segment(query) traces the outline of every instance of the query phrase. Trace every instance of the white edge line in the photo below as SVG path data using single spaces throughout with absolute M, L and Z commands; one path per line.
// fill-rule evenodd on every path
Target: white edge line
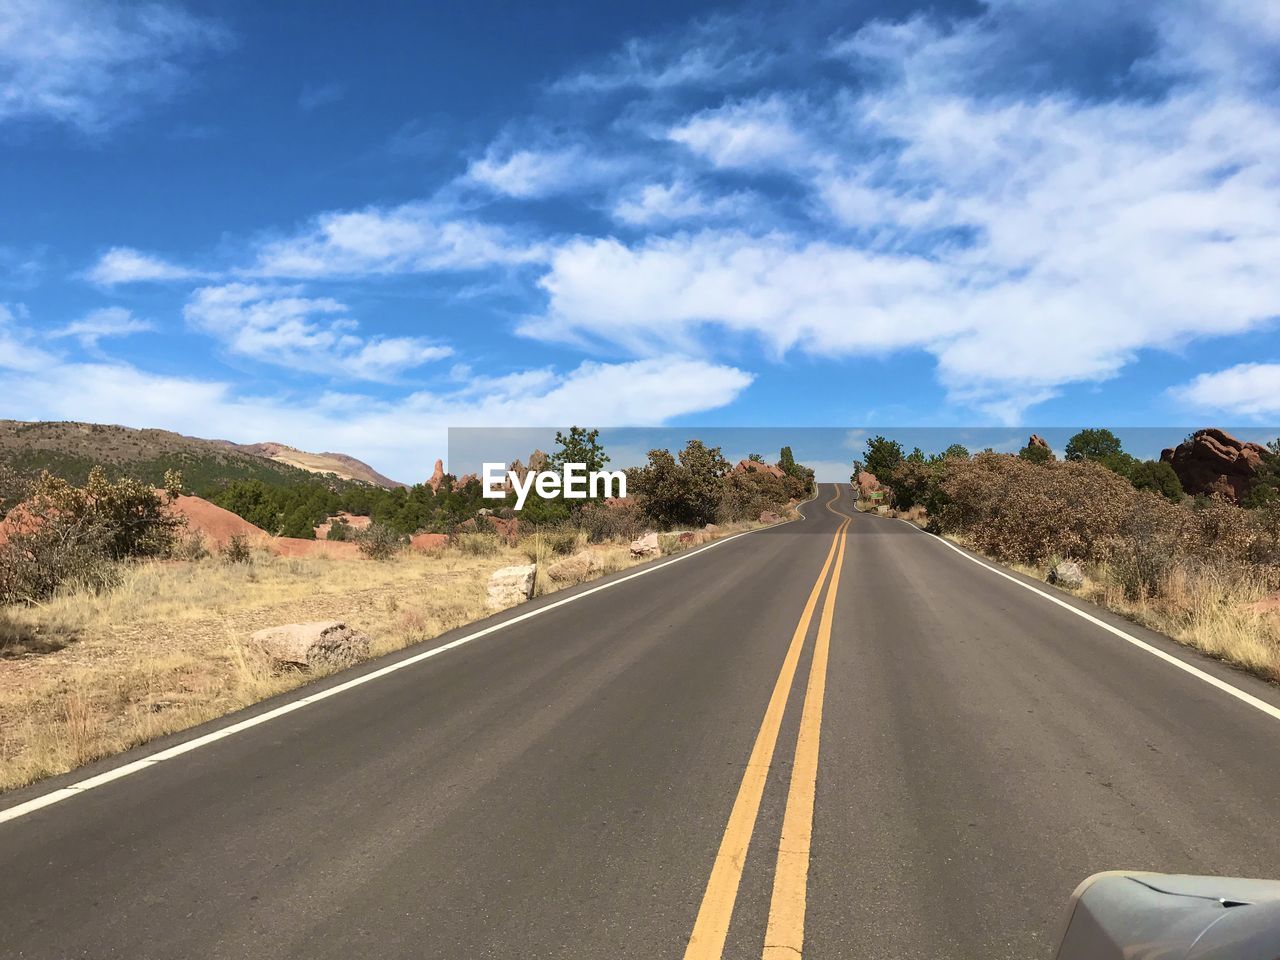
M 649 566 L 622 577 L 552 602 L 463 636 L 434 648 L 405 658 L 347 681 L 304 696 L 266 712 L 181 743 L 143 758 L 69 785 L 0 811 L 0 823 L 4 823 L 135 773 L 267 722 L 302 708 L 422 662 L 438 655 L 565 605 L 665 568 L 747 535 L 795 522 L 794 518 L 779 523 L 733 534 L 669 559 L 665 562 Z M 796 506 L 817 501 L 816 495 Z
M 894 518 L 947 547 L 966 559 L 1011 582 L 1034 593 L 1154 656 L 1213 686 L 1275 719 L 1280 720 L 1280 708 L 1248 693 L 1177 657 L 1146 642 L 1119 628 L 1096 617 L 1072 604 L 987 563 L 941 537 L 930 535 L 909 521 L 899 518 Z

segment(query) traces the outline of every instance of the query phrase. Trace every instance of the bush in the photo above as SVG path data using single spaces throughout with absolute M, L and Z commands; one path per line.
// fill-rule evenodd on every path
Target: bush
M 617 541 L 630 541 L 641 535 L 647 526 L 647 521 L 635 499 L 629 499 L 585 504 L 579 514 L 578 521 L 589 542 L 594 543 Z
M 388 525 L 374 522 L 356 536 L 356 541 L 362 554 L 369 558 L 383 561 L 392 559 L 406 547 L 406 538 Z
M 339 518 L 331 523 L 326 535 L 327 541 L 340 542 L 347 542 L 354 539 L 355 532 L 349 523 L 345 518 Z
M 220 550 L 222 559 L 227 563 L 241 563 L 248 564 L 252 562 L 252 552 L 247 538 L 242 534 L 233 534 Z
M 107 555 L 105 532 L 78 528 L 73 536 L 63 536 L 67 532 L 54 527 L 47 527 L 36 531 L 15 536 L 0 549 L 0 604 L 38 603 L 51 597 L 60 590 L 100 592 L 116 585 L 120 578 L 119 564 Z
M 461 552 L 466 555 L 479 556 L 492 556 L 498 554 L 500 550 L 500 543 L 498 538 L 495 534 L 486 532 L 465 532 L 454 535 L 453 544 Z
M 200 531 L 196 530 L 180 536 L 175 541 L 171 549 L 170 558 L 185 561 L 197 561 L 208 557 L 210 553 L 207 547 L 204 534 Z
M 1150 490 L 1176 502 L 1183 499 L 1184 493 L 1181 483 L 1171 464 L 1164 461 L 1147 460 L 1134 463 L 1129 473 L 1129 479 L 1136 489 Z
M 764 510 L 778 512 L 789 499 L 787 481 L 762 472 L 752 471 L 740 473 L 732 473 L 725 477 L 720 500 L 717 509 L 715 522 L 724 523 L 757 519 Z
M 568 555 L 574 553 L 579 548 L 581 536 L 577 528 L 569 526 L 548 529 L 540 533 L 550 553 L 558 555 Z
M 62 587 L 101 590 L 118 581 L 116 562 L 136 557 L 169 556 L 186 521 L 166 509 L 182 482 L 177 473 L 166 474 L 167 493 L 128 478 L 110 481 L 101 467 L 92 468 L 85 487 L 77 487 L 46 472 L 26 489 L 27 497 L 9 513 L 20 516 L 13 535 L 0 551 L 0 603 L 36 603 L 51 596 Z

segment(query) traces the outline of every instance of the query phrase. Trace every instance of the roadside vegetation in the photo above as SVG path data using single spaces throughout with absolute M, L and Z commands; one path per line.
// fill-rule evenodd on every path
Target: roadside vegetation
M 253 479 L 233 481 L 221 488 L 244 519 L 273 522 L 278 532 L 300 504 L 308 523 L 337 506 L 371 521 L 360 528 L 343 520 L 332 525 L 327 536 L 359 547 L 342 556 L 286 557 L 269 550 L 270 542 L 236 534 L 218 545 L 169 509 L 184 486 L 182 477 L 170 471 L 161 490 L 139 480 L 90 469 L 82 486 L 45 473 L 35 477 L 0 470 L 0 790 L 31 782 L 238 709 L 326 674 L 324 667 L 301 670 L 266 661 L 248 640 L 258 628 L 337 619 L 370 635 L 374 657 L 487 616 L 488 579 L 500 568 L 535 563 L 534 596 L 557 590 L 786 516 L 812 489 L 812 474 L 785 451 L 779 467 L 735 472 L 718 449 L 692 441 L 676 454 L 656 449 L 629 480 L 629 499 L 574 502 L 541 501 L 516 516 L 507 504 L 479 498 L 479 484 L 445 482 L 397 491 L 368 487 L 336 492 L 309 480 L 290 488 L 270 488 Z M 549 459 L 608 463 L 596 433 L 574 429 Z M 646 533 L 656 536 L 657 551 L 635 552 L 632 542 Z M 411 548 L 410 534 L 441 533 L 426 548 Z
M 1270 495 L 1276 462 L 1265 463 L 1250 493 L 1239 504 L 1219 496 L 1187 496 L 1167 461 L 1141 461 L 1126 454 L 1109 430 L 1085 430 L 1071 439 L 1060 462 L 1045 447 L 1029 444 L 1018 456 L 985 451 L 972 456 L 960 446 L 930 457 L 916 451 L 906 455 L 893 440 L 872 437 L 853 475 L 872 473 L 885 494 L 879 501 L 864 495 L 860 506 L 903 518 L 1022 571 L 1044 578 L 1062 561 L 1075 561 L 1086 575 L 1078 594 L 1198 649 L 1272 680 L 1280 680 L 1280 606 L 1274 594 L 1280 587 L 1280 502 Z

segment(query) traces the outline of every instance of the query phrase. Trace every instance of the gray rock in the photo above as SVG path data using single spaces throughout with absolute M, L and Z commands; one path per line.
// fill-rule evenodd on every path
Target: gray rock
M 250 645 L 276 665 L 289 665 L 307 668 L 322 666 L 349 666 L 369 653 L 371 641 L 367 635 L 336 620 L 289 624 L 262 629 L 250 635 Z
M 1077 589 L 1083 585 L 1085 578 L 1078 564 L 1073 561 L 1059 561 L 1050 570 L 1047 578 L 1049 583 L 1072 590 Z
M 486 603 L 490 610 L 501 610 L 525 601 L 532 597 L 537 569 L 536 564 L 502 567 L 490 575 L 486 590 Z

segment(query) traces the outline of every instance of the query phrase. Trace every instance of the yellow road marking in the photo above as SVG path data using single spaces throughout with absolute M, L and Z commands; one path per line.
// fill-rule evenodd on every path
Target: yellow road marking
M 798 662 L 822 588 L 850 519 L 846 518 L 834 537 L 822 569 L 811 591 L 789 646 L 750 755 L 708 882 L 685 954 L 685 960 L 719 960 L 722 955 L 748 849 Z M 826 508 L 839 498 L 839 489 Z
M 849 523 L 847 519 L 841 528 L 833 575 L 825 599 L 816 640 L 801 719 L 779 847 L 763 955 L 763 960 L 794 960 L 802 956 L 807 898 L 807 882 L 811 848 L 822 716 L 833 619 L 843 560 L 846 534 Z

